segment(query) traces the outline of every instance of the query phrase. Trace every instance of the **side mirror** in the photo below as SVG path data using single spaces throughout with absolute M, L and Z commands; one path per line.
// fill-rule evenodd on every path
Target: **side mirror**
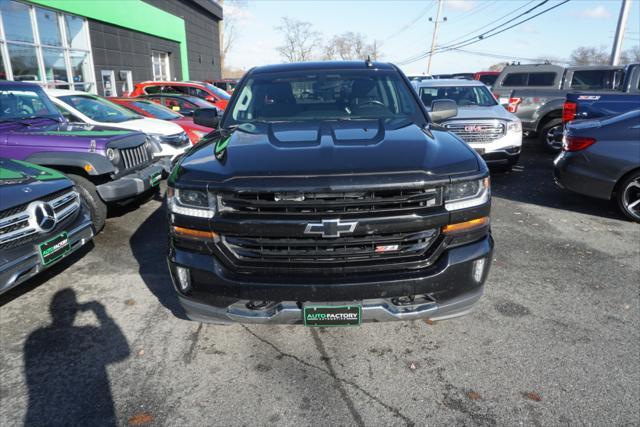
M 217 128 L 219 124 L 220 118 L 218 115 L 218 109 L 213 107 L 211 108 L 201 108 L 194 110 L 193 115 L 193 119 L 194 123 L 203 126 L 213 128 Z
M 458 110 L 456 102 L 452 100 L 446 99 L 440 99 L 432 102 L 430 114 L 431 120 L 436 123 L 442 122 L 450 118 L 457 116 Z
M 216 99 L 212 96 L 210 95 L 205 97 L 205 100 L 211 103 L 215 103 L 216 101 Z

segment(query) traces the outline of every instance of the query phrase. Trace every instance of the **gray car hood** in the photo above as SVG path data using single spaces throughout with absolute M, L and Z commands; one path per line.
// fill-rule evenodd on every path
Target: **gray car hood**
M 458 115 L 447 120 L 448 121 L 472 119 L 498 119 L 510 121 L 514 121 L 519 120 L 514 114 L 510 113 L 501 105 L 497 105 L 493 106 L 472 106 L 458 107 Z

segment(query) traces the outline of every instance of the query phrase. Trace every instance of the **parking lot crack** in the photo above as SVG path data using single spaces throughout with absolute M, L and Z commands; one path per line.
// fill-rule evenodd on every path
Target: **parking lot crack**
M 370 399 L 378 404 L 390 412 L 395 416 L 403 420 L 407 426 L 413 426 L 416 424 L 398 409 L 384 402 L 364 389 L 353 381 L 338 377 L 334 372 L 319 366 L 307 362 L 292 354 L 284 352 L 275 345 L 266 339 L 258 335 L 245 325 L 241 325 L 248 333 L 277 352 L 283 357 L 290 358 L 303 365 L 312 368 L 328 375 L 338 382 L 352 386 Z
M 311 332 L 316 348 L 320 353 L 325 364 L 326 365 L 330 375 L 335 381 L 339 392 L 346 404 L 357 425 L 361 426 L 365 425 L 362 417 L 355 407 L 343 385 L 337 376 L 330 359 L 327 354 L 326 350 L 316 330 L 312 328 Z

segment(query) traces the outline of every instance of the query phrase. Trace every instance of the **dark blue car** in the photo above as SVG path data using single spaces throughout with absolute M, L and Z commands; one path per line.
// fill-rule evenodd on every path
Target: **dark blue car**
M 563 151 L 555 160 L 554 176 L 557 184 L 571 191 L 602 199 L 615 199 L 623 213 L 635 222 L 640 222 L 640 109 L 636 109 L 623 114 L 595 119 L 571 121 L 567 124 L 563 141 Z

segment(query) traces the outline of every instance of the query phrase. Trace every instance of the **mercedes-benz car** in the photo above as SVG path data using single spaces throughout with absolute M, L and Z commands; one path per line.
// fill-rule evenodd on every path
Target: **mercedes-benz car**
M 0 294 L 10 290 L 64 258 L 90 241 L 94 234 L 91 218 L 88 209 L 82 202 L 73 182 L 57 171 L 25 162 L 0 157 Z

